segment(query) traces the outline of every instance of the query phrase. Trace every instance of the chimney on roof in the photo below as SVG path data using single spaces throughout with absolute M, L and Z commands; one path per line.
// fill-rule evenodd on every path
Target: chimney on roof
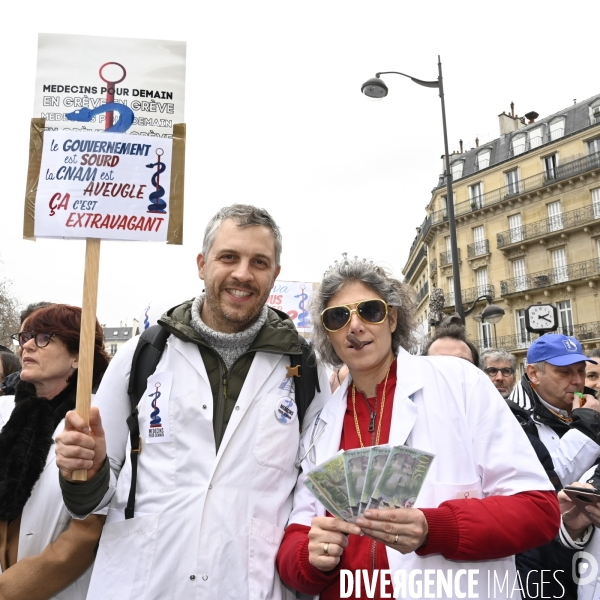
M 535 120 L 539 115 L 537 112 L 533 111 L 530 112 L 525 114 L 525 118 L 528 119 L 528 124 L 531 124 L 535 122 Z
M 479 147 L 479 139 L 477 136 L 475 140 L 476 146 L 477 147 Z
M 461 139 L 459 140 L 460 148 L 460 152 L 462 155 L 463 151 L 463 140 Z
M 504 135 L 512 133 L 525 126 L 525 123 L 521 121 L 518 116 L 514 114 L 514 102 L 511 102 L 510 106 L 511 108 L 511 114 L 507 114 L 503 111 L 499 116 L 500 135 Z

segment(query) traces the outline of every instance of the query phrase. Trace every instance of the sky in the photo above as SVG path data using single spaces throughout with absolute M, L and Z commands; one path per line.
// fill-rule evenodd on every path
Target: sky
M 24 241 L 22 234 L 30 123 L 33 114 L 38 32 L 187 41 L 186 102 L 187 137 L 184 236 L 182 247 L 144 242 L 102 241 L 97 315 L 101 323 L 113 326 L 139 318 L 147 304 L 168 308 L 202 292 L 195 265 L 206 223 L 219 208 L 239 201 L 265 207 L 280 225 L 283 236 L 281 281 L 320 281 L 325 269 L 344 252 L 387 266 L 399 279 L 413 240 L 442 169 L 443 140 L 440 103 L 437 90 L 422 87 L 401 76 L 384 76 L 390 95 L 376 103 L 360 94 L 361 84 L 379 71 L 399 71 L 427 81 L 437 79 L 437 55 L 442 59 L 450 151 L 458 149 L 461 138 L 466 149 L 499 136 L 498 115 L 514 102 L 518 116 L 534 110 L 543 117 L 600 92 L 600 82 L 593 57 L 597 55 L 597 3 L 587 0 L 577 2 L 578 18 L 563 20 L 548 2 L 521 2 L 516 11 L 507 4 L 463 1 L 410 3 L 397 1 L 307 0 L 301 2 L 262 0 L 140 2 L 122 0 L 114 6 L 58 0 L 50 2 L 11 3 L 11 21 L 0 37 L 3 82 L 0 109 L 4 124 L 0 155 L 2 189 L 0 220 L 0 278 L 12 281 L 12 291 L 22 304 L 44 300 L 82 305 L 85 242 L 43 239 Z

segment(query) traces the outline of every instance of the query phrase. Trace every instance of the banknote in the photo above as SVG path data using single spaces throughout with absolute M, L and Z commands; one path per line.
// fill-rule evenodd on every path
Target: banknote
M 392 447 L 388 445 L 380 445 L 371 447 L 365 482 L 361 496 L 358 514 L 362 516 L 371 497 L 391 451 Z
M 338 513 L 347 521 L 354 521 L 355 519 L 349 504 L 348 489 L 344 465 L 343 451 L 339 451 L 335 456 L 321 464 L 307 474 L 307 476 L 325 495 L 329 499 L 331 504 L 338 509 Z
M 367 506 L 367 509 L 411 508 L 416 500 L 435 455 L 405 446 L 396 446 L 391 449 L 389 456 Z
M 367 470 L 371 448 L 359 448 L 347 451 L 343 453 L 344 465 L 348 490 L 349 504 L 354 516 L 358 516 L 358 511 L 364 485 L 366 480 Z
M 326 496 L 309 478 L 304 480 L 304 484 L 309 490 L 323 505 L 327 511 L 335 517 L 339 518 L 344 520 L 344 518 L 337 508 L 330 501 Z

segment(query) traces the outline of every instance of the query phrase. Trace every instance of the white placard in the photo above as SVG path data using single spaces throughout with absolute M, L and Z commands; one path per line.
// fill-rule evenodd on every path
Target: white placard
M 67 131 L 45 133 L 40 175 L 35 205 L 35 237 L 68 238 L 93 238 L 142 241 L 166 241 L 169 215 L 169 197 L 171 170 L 172 140 L 123 134 L 99 133 L 93 135 Z
M 107 129 L 107 120 L 113 120 L 118 132 L 144 136 L 171 137 L 174 123 L 184 123 L 186 42 L 176 41 L 53 34 L 38 34 L 38 56 L 34 111 L 34 116 L 46 119 L 46 127 L 55 130 L 67 130 L 87 132 L 99 132 Z M 105 108 L 105 104 L 118 105 L 110 111 Z
M 302 333 L 311 332 L 313 328 L 311 318 L 308 309 L 310 297 L 313 291 L 313 283 L 299 282 L 282 282 L 276 281 L 267 301 L 267 305 L 287 313 L 294 323 L 297 329 Z

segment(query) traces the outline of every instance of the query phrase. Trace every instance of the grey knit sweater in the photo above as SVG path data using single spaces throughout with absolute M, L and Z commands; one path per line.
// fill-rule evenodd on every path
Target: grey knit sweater
M 258 333 L 265 323 L 267 318 L 267 307 L 265 304 L 255 322 L 249 327 L 241 332 L 230 334 L 215 331 L 207 326 L 201 318 L 201 312 L 206 295 L 202 294 L 194 300 L 191 311 L 192 312 L 191 325 L 222 358 L 228 370 L 234 364 L 238 357 L 248 350 Z

